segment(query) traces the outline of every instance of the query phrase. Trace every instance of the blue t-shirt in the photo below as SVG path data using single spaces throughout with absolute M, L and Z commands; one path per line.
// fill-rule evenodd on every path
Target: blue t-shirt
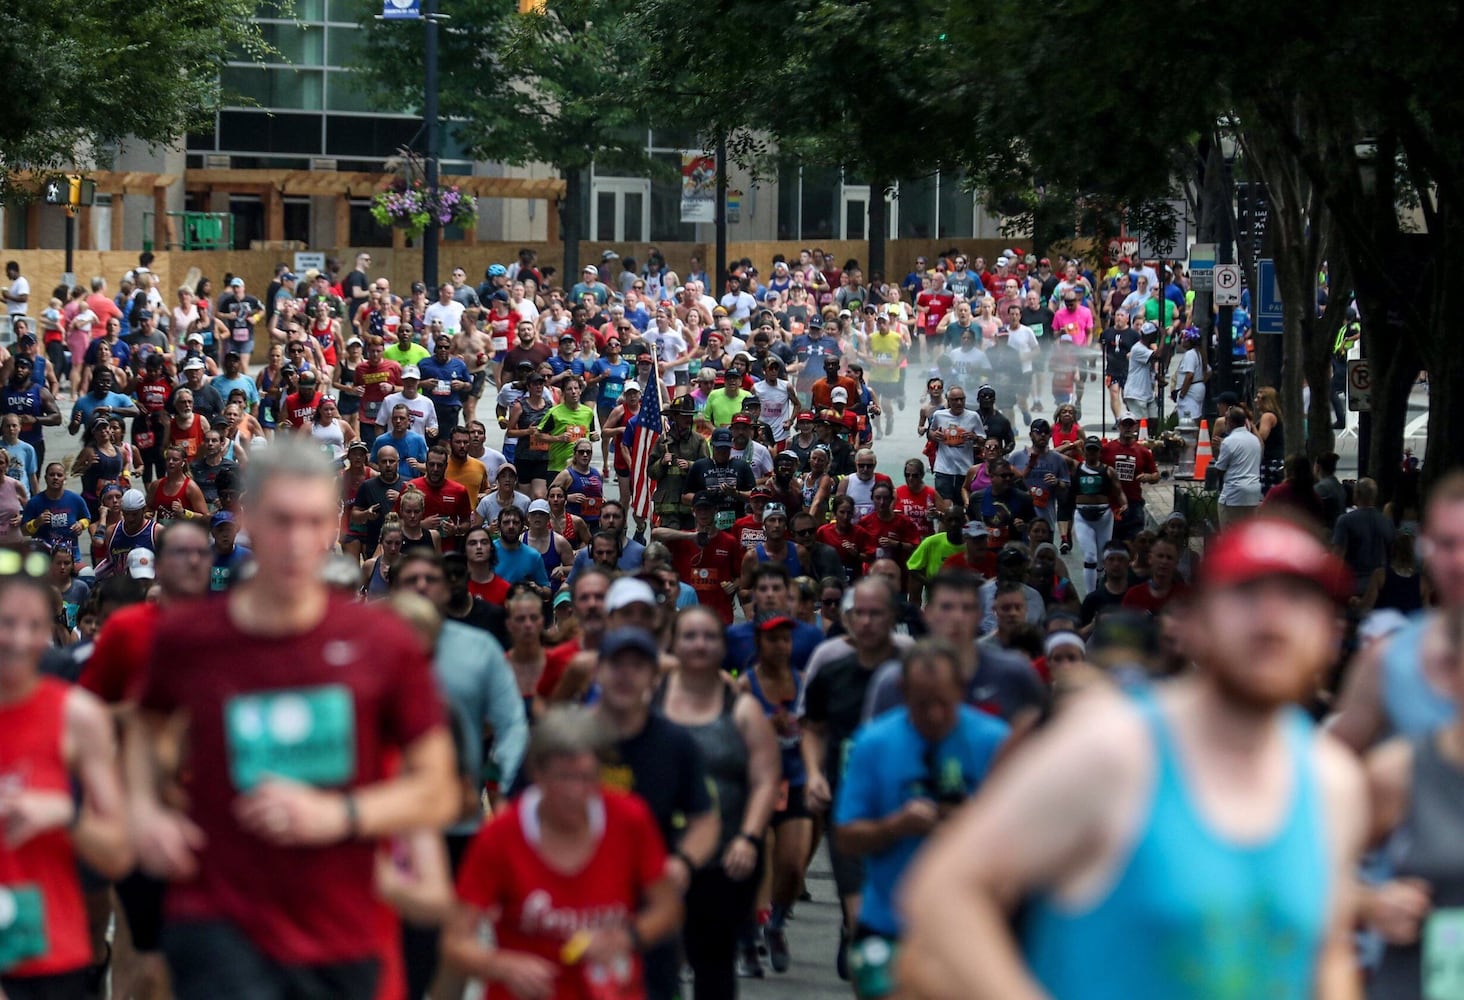
M 38 493 L 27 502 L 22 512 L 22 526 L 46 512 L 51 512 L 52 518 L 50 525 L 39 525 L 34 537 L 54 547 L 65 545 L 70 548 L 75 558 L 80 559 L 80 550 L 78 536 L 72 533 L 72 527 L 80 521 L 89 519 L 90 513 L 85 501 L 77 494 L 69 490 L 63 490 L 61 497 L 52 501 L 44 492 Z
M 114 409 L 135 409 L 136 405 L 133 399 L 125 394 L 114 391 L 110 391 L 100 398 L 89 392 L 76 401 L 74 412 L 79 410 L 83 415 L 82 422 L 83 426 L 89 425 L 94 414 L 97 409 L 104 406 Z
M 557 353 L 549 357 L 547 362 L 554 375 L 559 375 L 567 370 L 576 375 L 583 375 L 585 370 L 584 362 L 578 357 L 573 357 L 567 360 Z
M 232 379 L 222 374 L 217 376 L 212 380 L 211 384 L 226 404 L 231 392 L 236 389 L 242 390 L 250 409 L 257 407 L 259 400 L 259 395 L 256 383 L 252 379 L 242 375 Z
M 121 339 L 108 346 L 104 339 L 98 339 L 91 342 L 84 356 L 84 363 L 89 366 L 94 365 L 102 361 L 103 357 L 102 352 L 109 350 L 111 355 L 121 367 L 126 367 L 130 364 L 131 356 L 131 348 Z
M 424 436 L 410 429 L 401 439 L 386 434 L 380 435 L 375 439 L 372 449 L 372 463 L 376 461 L 380 450 L 386 445 L 397 449 L 403 469 L 410 458 L 424 463 L 427 456 L 427 446 Z
M 641 569 L 644 558 L 644 545 L 632 538 L 625 541 L 617 566 L 620 572 L 634 574 Z M 573 586 L 580 574 L 591 565 L 589 546 L 579 549 L 572 564 L 571 571 L 566 580 L 566 586 Z
M 998 749 L 1010 731 L 1005 722 L 962 704 L 953 730 L 933 749 L 915 729 L 904 706 L 873 719 L 856 734 L 835 799 L 834 824 L 839 827 L 861 820 L 879 820 L 896 812 L 912 799 L 925 798 L 938 801 L 969 797 L 982 785 Z M 884 935 L 898 936 L 901 929 L 894 907 L 894 891 L 911 860 L 925 839 L 907 836 L 880 853 L 867 856 L 859 922 Z
M 20 482 L 29 490 L 33 481 L 32 477 L 39 473 L 37 456 L 33 446 L 19 438 L 14 444 L 0 444 L 9 455 L 9 466 L 4 473 Z
M 45 388 L 48 381 L 46 377 L 48 361 L 44 356 L 38 355 L 32 357 L 32 384 Z
M 451 381 L 470 382 L 472 379 L 464 360 L 451 356 L 445 364 L 438 364 L 435 359 L 430 357 L 418 363 L 418 369 L 423 379 L 437 379 L 437 386 L 431 392 L 423 391 L 438 410 L 458 408 L 462 406 L 462 401 L 459 395 L 451 390 L 450 385 Z
M 599 380 L 596 384 L 598 393 L 598 401 L 601 407 L 608 410 L 618 404 L 626 383 L 632 372 L 632 365 L 622 357 L 621 361 L 613 363 L 604 357 L 598 358 L 591 367 L 591 373 Z
M 526 580 L 547 587 L 549 582 L 542 555 L 532 547 L 522 543 L 513 551 L 506 550 L 501 539 L 493 541 L 496 554 L 495 573 L 511 585 Z
M 239 567 L 252 558 L 252 552 L 247 548 L 236 544 L 232 552 L 226 555 L 215 552 L 210 577 L 210 592 L 222 592 L 229 588 Z

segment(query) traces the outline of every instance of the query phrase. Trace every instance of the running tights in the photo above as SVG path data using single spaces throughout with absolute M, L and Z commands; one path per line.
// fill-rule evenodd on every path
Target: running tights
M 1072 523 L 1075 542 L 1083 557 L 1083 569 L 1086 592 L 1092 592 L 1096 586 L 1098 569 L 1105 548 L 1112 537 L 1114 521 L 1113 510 L 1104 504 L 1102 518 L 1090 521 L 1084 512 L 1094 510 L 1098 505 L 1081 504 L 1077 506 Z
M 686 958 L 694 973 L 694 995 L 697 1000 L 735 1000 L 737 989 L 735 970 L 736 947 L 742 925 L 751 916 L 761 875 L 762 858 L 747 878 L 734 882 L 726 874 L 717 855 L 711 863 L 695 873 L 687 895 L 683 942 Z

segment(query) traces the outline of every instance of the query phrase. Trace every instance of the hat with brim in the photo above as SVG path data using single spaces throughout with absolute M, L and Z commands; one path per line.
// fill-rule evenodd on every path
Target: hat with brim
M 1337 602 L 1345 602 L 1353 595 L 1353 579 L 1350 570 L 1310 532 L 1293 522 L 1276 517 L 1259 517 L 1242 523 L 1221 533 L 1213 544 L 1202 565 L 1203 582 L 1209 587 L 1236 587 L 1268 578 L 1285 577 L 1313 584 Z

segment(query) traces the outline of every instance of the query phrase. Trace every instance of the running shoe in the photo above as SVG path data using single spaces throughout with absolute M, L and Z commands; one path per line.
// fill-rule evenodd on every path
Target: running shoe
M 744 944 L 739 946 L 735 962 L 735 971 L 738 978 L 764 978 L 764 970 L 755 944 Z
M 767 941 L 771 966 L 774 971 L 781 974 L 787 972 L 791 963 L 791 956 L 788 944 L 786 929 L 780 927 L 776 928 L 770 926 L 765 929 L 765 936 Z

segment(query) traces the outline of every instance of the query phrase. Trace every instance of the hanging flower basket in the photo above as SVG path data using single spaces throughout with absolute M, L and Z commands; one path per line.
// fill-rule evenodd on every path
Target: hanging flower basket
M 386 189 L 375 195 L 371 205 L 371 213 L 379 224 L 404 230 L 409 238 L 417 238 L 433 221 L 443 227 L 472 228 L 477 222 L 476 200 L 454 185 L 439 186 L 435 196 L 421 180 L 409 180 L 398 178 Z

